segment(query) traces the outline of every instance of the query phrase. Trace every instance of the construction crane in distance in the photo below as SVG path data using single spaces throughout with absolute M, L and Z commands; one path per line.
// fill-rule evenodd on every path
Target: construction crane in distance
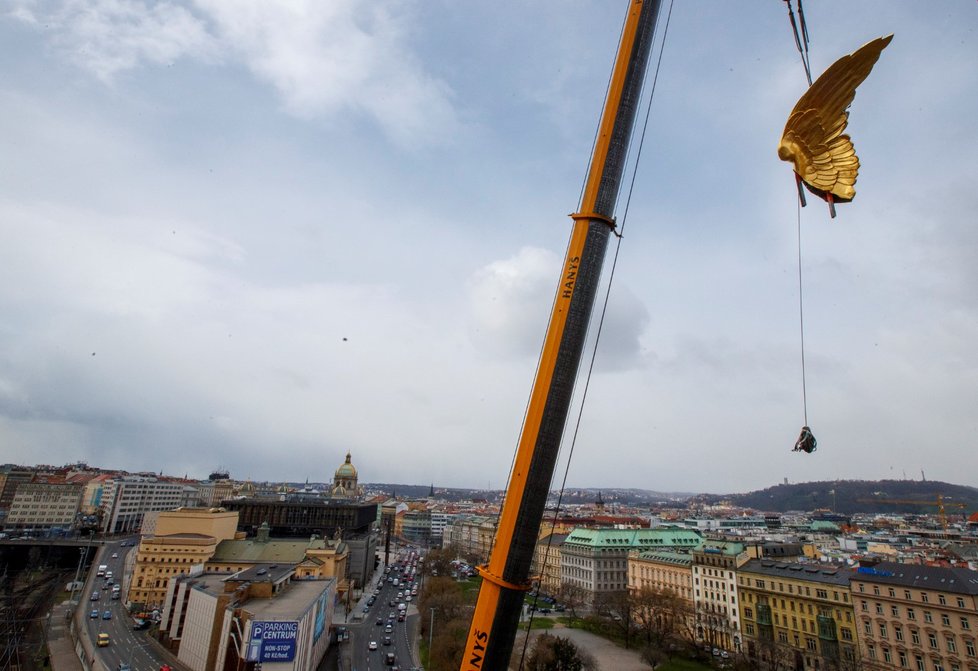
M 967 504 L 962 503 L 945 501 L 944 496 L 938 493 L 935 500 L 917 500 L 903 499 L 879 498 L 857 499 L 857 503 L 865 503 L 895 505 L 915 505 L 936 507 L 938 510 L 939 519 L 942 529 L 946 530 L 948 527 L 946 512 L 946 508 L 950 507 L 962 509 L 967 509 Z

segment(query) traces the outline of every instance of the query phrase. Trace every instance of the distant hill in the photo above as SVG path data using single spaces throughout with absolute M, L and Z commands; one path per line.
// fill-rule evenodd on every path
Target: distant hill
M 737 494 L 694 494 L 682 492 L 660 492 L 635 488 L 572 488 L 564 491 L 563 505 L 576 505 L 594 503 L 600 498 L 608 506 L 620 505 L 656 509 L 725 503 L 766 512 L 807 511 L 826 509 L 841 513 L 902 513 L 933 514 L 937 512 L 937 496 L 943 495 L 947 516 L 978 511 L 978 488 L 935 481 L 901 480 L 866 481 L 862 480 L 837 480 L 779 485 L 761 490 Z M 451 501 L 482 499 L 492 502 L 500 502 L 504 493 L 500 490 L 435 487 L 435 499 Z M 431 485 L 418 485 L 383 483 L 362 483 L 368 493 L 394 494 L 400 499 L 427 499 Z M 927 501 L 931 504 L 887 504 L 888 500 Z M 327 484 L 314 483 L 314 488 L 328 490 Z
M 943 496 L 946 512 L 949 516 L 962 513 L 969 514 L 978 510 L 978 488 L 936 481 L 898 480 L 864 481 L 858 480 L 839 480 L 779 485 L 743 494 L 717 495 L 696 495 L 691 501 L 709 505 L 725 501 L 737 506 L 752 508 L 762 511 L 783 512 L 791 510 L 806 511 L 823 508 L 842 513 L 937 513 L 937 496 Z M 887 500 L 926 501 L 931 504 L 886 503 Z

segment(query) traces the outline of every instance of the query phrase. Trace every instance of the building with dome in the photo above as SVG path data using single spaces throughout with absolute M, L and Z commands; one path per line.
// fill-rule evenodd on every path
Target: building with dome
M 312 536 L 343 541 L 349 552 L 346 577 L 359 586 L 366 584 L 374 570 L 374 561 L 378 539 L 377 522 L 379 516 L 377 503 L 362 503 L 363 493 L 358 483 L 358 471 L 352 463 L 351 453 L 347 453 L 345 460 L 335 471 L 332 487 L 324 487 L 325 491 L 320 493 L 307 486 L 299 491 L 291 490 L 266 497 L 256 496 L 223 501 L 224 508 L 239 513 L 238 530 L 250 537 L 255 536 L 260 528 L 265 527 L 272 538 L 308 538 Z
M 347 452 L 345 462 L 337 468 L 334 475 L 333 486 L 330 493 L 331 498 L 338 499 L 357 499 L 363 494 L 358 485 L 358 473 L 351 461 L 351 454 Z

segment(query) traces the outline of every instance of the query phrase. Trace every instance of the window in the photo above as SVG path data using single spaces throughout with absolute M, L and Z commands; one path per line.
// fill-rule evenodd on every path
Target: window
M 883 612 L 883 607 L 881 603 L 877 602 L 876 604 L 875 602 L 875 609 L 876 613 L 882 615 L 884 611 Z
M 976 655 L 975 643 L 969 640 L 965 642 L 965 647 L 967 656 L 971 657 L 975 657 Z
M 894 588 L 890 587 L 892 588 L 888 588 L 888 595 L 892 598 L 896 597 L 895 596 L 895 592 Z
M 968 618 L 962 616 L 960 619 L 961 628 L 965 630 L 971 629 L 970 628 L 970 624 Z
M 873 588 L 873 594 L 875 595 L 879 595 L 880 593 L 880 589 L 878 585 L 874 585 Z
M 921 598 L 922 602 L 927 603 L 929 602 L 928 594 L 924 592 L 921 593 Z
M 865 620 L 864 625 L 864 631 L 867 636 L 872 636 L 872 627 L 870 622 Z
M 844 627 L 840 629 L 840 634 L 842 639 L 848 641 L 852 641 L 853 639 L 852 631 L 848 628 Z
M 899 611 L 897 606 L 895 605 L 891 605 L 891 615 L 894 617 L 899 617 Z
M 914 609 L 910 608 L 907 608 L 907 619 L 911 620 L 915 620 L 916 618 Z
M 907 600 L 911 600 L 912 598 L 910 590 L 904 590 L 904 598 Z
M 745 631 L 747 635 L 754 635 L 754 625 L 751 623 L 746 623 L 745 627 Z
M 938 643 L 936 634 L 932 633 L 928 633 L 928 640 L 930 648 L 935 650 L 939 649 L 938 647 Z
M 912 630 L 911 635 L 912 643 L 917 646 L 919 646 L 921 642 L 918 630 Z
M 887 638 L 887 627 L 885 623 L 880 623 L 879 626 L 880 637 L 883 638 Z
M 940 605 L 946 605 L 946 600 L 945 595 L 939 593 L 938 597 L 938 601 Z
M 951 636 L 947 636 L 945 642 L 946 644 L 946 648 L 949 653 L 956 653 L 956 646 L 954 638 Z
M 779 631 L 778 636 L 779 642 L 786 644 L 788 643 L 788 637 L 787 632 L 783 631 Z
M 816 651 L 817 647 L 815 639 L 811 638 L 806 638 L 806 646 L 808 650 L 812 651 Z
M 753 618 L 753 613 L 751 608 L 745 608 L 744 612 L 745 616 L 745 618 Z
M 924 611 L 924 621 L 927 623 L 933 623 L 933 619 L 932 615 L 930 611 Z
M 823 589 L 816 589 L 816 598 L 824 599 L 828 599 L 828 595 L 827 590 Z
M 904 639 L 903 629 L 901 627 L 897 626 L 896 628 L 895 626 L 895 637 L 897 641 L 903 641 Z
M 906 653 L 902 651 L 898 652 L 900 667 L 903 668 L 909 668 L 908 659 Z
M 950 618 L 947 614 L 943 614 L 941 615 L 942 623 L 944 626 L 950 626 Z
M 883 656 L 884 660 L 888 663 L 892 662 L 892 660 L 891 653 L 889 648 L 883 648 Z
M 958 609 L 959 608 L 965 608 L 965 602 L 963 598 L 959 597 L 956 600 Z
M 861 600 L 861 608 L 863 612 L 868 611 L 868 602 L 864 600 Z

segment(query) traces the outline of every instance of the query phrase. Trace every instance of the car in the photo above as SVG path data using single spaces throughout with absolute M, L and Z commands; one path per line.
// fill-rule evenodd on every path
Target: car
M 385 636 L 383 640 L 383 644 L 384 646 L 388 646 L 392 645 L 392 637 L 390 636 Z
M 119 553 L 115 552 L 113 554 L 112 552 L 111 558 L 115 559 L 118 558 L 118 554 Z
M 392 652 L 388 652 L 385 657 L 385 664 L 389 666 L 393 666 L 396 662 L 396 655 Z
M 90 619 L 98 619 L 99 615 L 99 610 L 97 609 L 93 609 L 90 613 Z
M 148 629 L 150 625 L 149 621 L 145 619 L 135 619 L 134 622 L 133 630 L 138 631 Z
M 397 599 L 402 599 L 404 595 L 403 592 L 399 591 L 396 596 Z
M 406 602 L 411 602 L 412 600 L 412 596 L 413 595 L 409 594 L 404 597 Z
M 173 671 L 172 667 L 167 664 L 161 665 L 159 671 Z
M 385 623 L 384 622 L 383 618 L 379 618 L 379 616 L 376 620 L 375 625 L 377 626 L 381 626 Z
M 91 601 L 98 601 L 100 597 L 100 593 L 96 591 L 97 592 L 93 592 L 90 598 Z
M 391 624 L 387 624 L 384 631 L 389 634 L 393 632 L 393 627 Z
M 127 663 L 119 663 L 116 668 L 117 668 L 117 671 L 131 671 L 131 666 Z
M 368 649 L 372 651 L 376 650 L 378 649 L 378 645 L 376 641 L 371 640 L 368 644 Z
M 108 620 L 112 619 L 112 614 L 111 610 L 104 610 L 102 614 L 102 619 L 104 620 Z
M 398 615 L 397 620 L 399 622 L 403 622 L 405 619 L 405 615 L 403 612 Z
M 366 602 L 368 606 L 372 606 L 375 602 L 376 601 L 375 597 L 371 596 Z
M 547 615 L 551 613 L 552 612 L 550 608 L 541 608 L 540 611 L 541 614 L 543 614 Z
M 107 647 L 110 643 L 110 639 L 108 633 L 99 633 L 97 637 L 97 647 Z

